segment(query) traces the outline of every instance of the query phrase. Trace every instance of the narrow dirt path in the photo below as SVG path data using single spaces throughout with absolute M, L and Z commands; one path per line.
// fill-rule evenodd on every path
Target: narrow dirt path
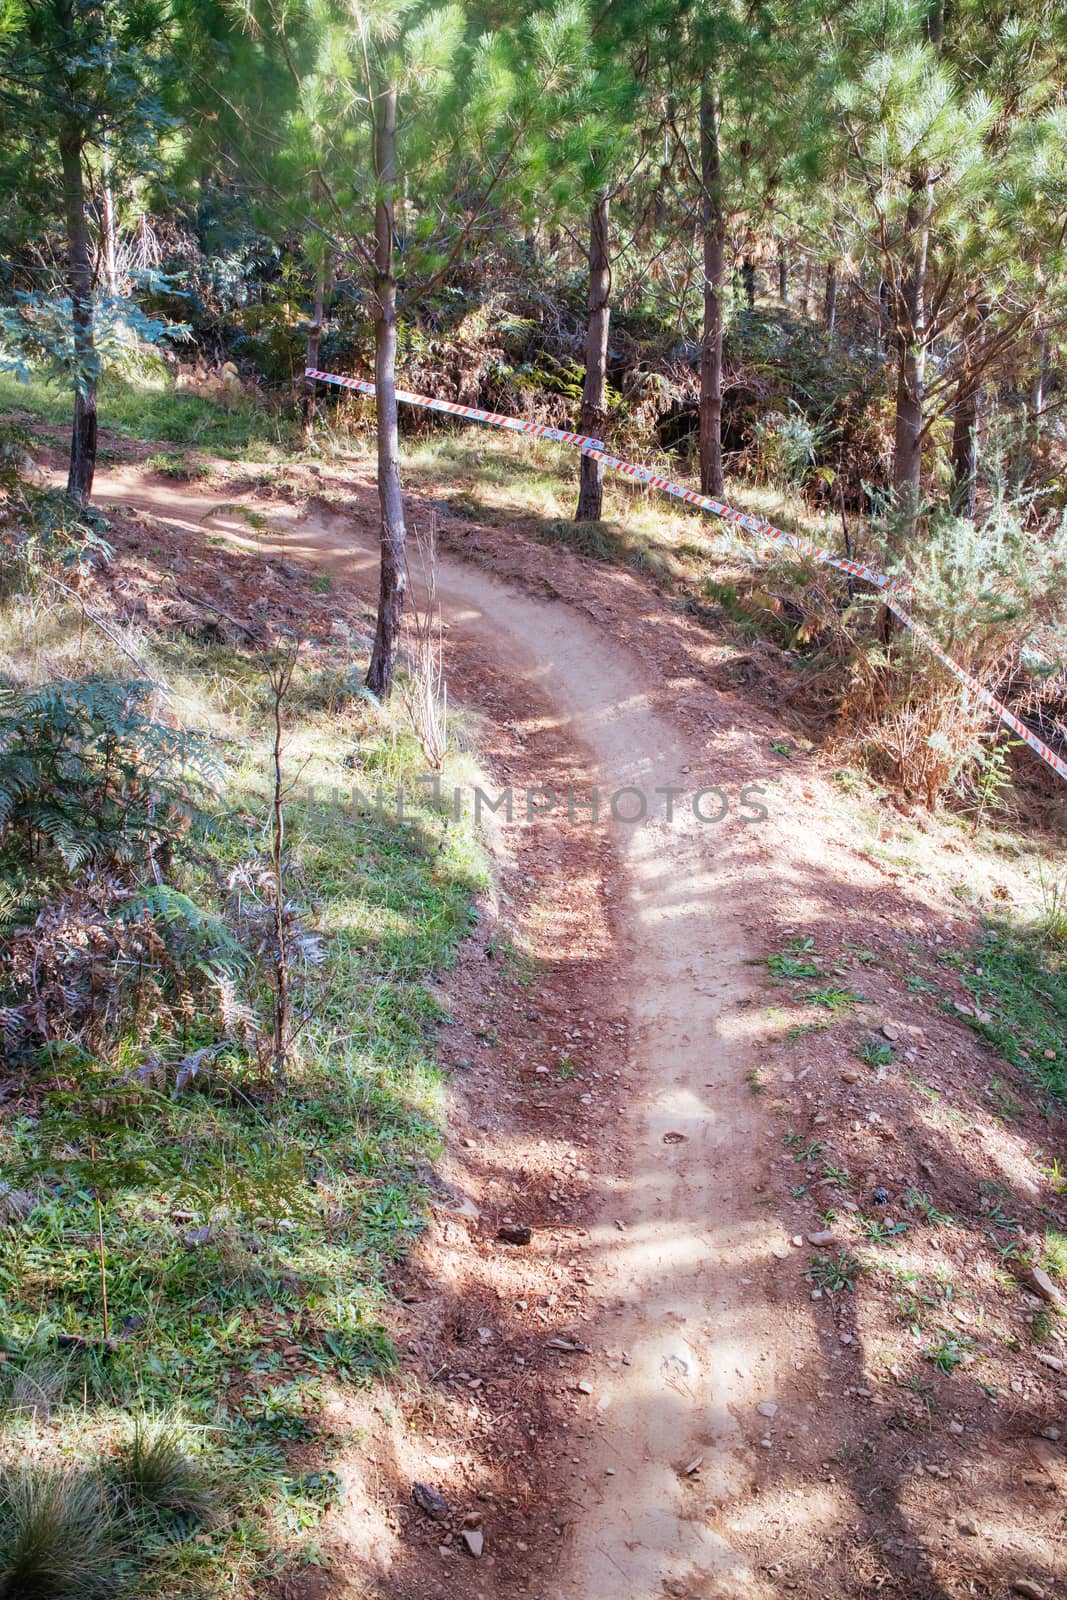
M 585 1331 L 593 1343 L 626 1352 L 593 1398 L 603 1421 L 569 1491 L 574 1531 L 556 1589 L 562 1600 L 647 1600 L 672 1582 L 695 1594 L 757 1594 L 760 1588 L 742 1558 L 693 1514 L 693 1488 L 680 1468 L 701 1457 L 701 1495 L 725 1498 L 734 1482 L 739 1431 L 732 1409 L 746 1402 L 742 1327 L 763 1318 L 735 1264 L 751 1256 L 761 1231 L 748 1155 L 756 1124 L 732 1025 L 737 1003 L 747 992 L 736 863 L 718 828 L 700 823 L 678 797 L 672 824 L 665 821 L 666 789 L 694 792 L 685 735 L 654 709 L 641 665 L 567 608 L 534 599 L 475 570 L 446 560 L 439 574 L 445 617 L 518 682 L 536 682 L 577 749 L 589 754 L 602 808 L 636 816 L 645 804 L 651 816 L 640 824 L 608 823 L 620 868 L 621 902 L 617 911 L 617 979 L 629 1002 L 632 1092 L 620 1127 L 623 1149 L 583 1261 L 609 1308 L 601 1324 Z M 708 797 L 704 813 L 715 814 L 719 802 Z
M 460 560 L 443 557 L 437 579 L 449 638 L 518 689 L 535 689 L 583 771 L 591 771 L 617 870 L 615 980 L 628 1008 L 631 1046 L 626 1104 L 601 1110 L 613 1119 L 610 1169 L 595 1174 L 600 1195 L 582 1262 L 603 1313 L 582 1331 L 594 1349 L 611 1352 L 588 1400 L 594 1426 L 583 1456 L 560 1458 L 569 1535 L 561 1568 L 541 1592 L 547 1600 L 650 1600 L 661 1595 L 756 1596 L 765 1591 L 744 1557 L 712 1529 L 712 1516 L 750 1476 L 738 1415 L 772 1391 L 773 1372 L 753 1373 L 752 1332 L 772 1329 L 776 1314 L 749 1268 L 770 1250 L 771 1234 L 757 1201 L 756 1117 L 744 1075 L 746 1051 L 737 1008 L 747 997 L 744 870 L 756 830 L 739 817 L 740 775 L 725 773 L 661 707 L 663 671 L 614 643 L 603 624 Z M 375 545 L 350 519 L 273 507 L 270 554 L 313 562 L 374 593 Z M 135 473 L 109 474 L 107 493 L 113 503 L 200 528 L 212 502 L 202 491 L 147 483 Z M 698 820 L 691 797 L 706 784 L 722 785 L 730 814 L 719 822 Z M 210 517 L 209 526 L 247 549 L 261 547 L 242 519 L 228 511 Z M 702 818 L 721 815 L 722 795 L 712 792 L 698 802 Z M 589 796 L 575 802 L 587 814 Z

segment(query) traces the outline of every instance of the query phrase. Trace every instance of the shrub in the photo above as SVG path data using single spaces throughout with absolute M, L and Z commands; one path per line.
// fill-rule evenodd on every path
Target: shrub
M 0 869 L 8 882 L 0 900 L 0 938 L 6 959 L 1 997 L 7 1044 L 78 1036 L 84 1043 L 97 1044 L 104 1018 L 119 1018 L 135 1038 L 171 1025 L 181 1034 L 178 1013 L 194 1014 L 198 998 L 213 987 L 222 1001 L 221 979 L 238 965 L 240 950 L 225 925 L 171 883 L 182 855 L 206 824 L 206 804 L 216 768 L 205 744 L 187 731 L 152 714 L 153 685 L 104 677 L 47 684 L 32 692 L 9 690 L 0 696 Z
M 915 590 L 907 603 L 960 665 L 1009 705 L 1033 715 L 1048 741 L 1067 743 L 1067 679 L 1059 666 L 1063 653 L 1057 619 L 1067 599 L 1067 547 L 1064 524 L 1030 518 L 1028 506 L 997 497 L 985 516 L 976 522 L 941 511 L 930 517 L 924 539 L 909 549 L 907 562 Z M 981 810 L 999 801 L 1009 781 L 1008 739 L 985 706 L 942 667 L 910 633 L 898 629 L 891 638 L 879 637 L 871 625 L 877 602 L 868 598 L 841 614 L 840 629 L 851 650 L 848 682 L 841 709 L 852 726 L 850 742 L 858 746 L 868 765 L 932 805 L 949 790 L 965 804 Z

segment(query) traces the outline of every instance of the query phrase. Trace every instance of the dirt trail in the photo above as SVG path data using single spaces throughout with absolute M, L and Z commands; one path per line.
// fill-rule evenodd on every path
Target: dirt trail
M 670 604 L 637 574 L 536 544 L 519 529 L 444 518 L 440 572 L 452 692 L 477 712 L 495 783 L 521 785 L 501 875 L 502 920 L 472 937 L 453 977 L 456 1021 L 439 1042 L 451 1085 L 448 1146 L 429 1230 L 409 1261 L 392 1315 L 405 1372 L 357 1412 L 350 1396 L 333 1416 L 343 1447 L 344 1506 L 324 1535 L 329 1573 L 296 1572 L 277 1591 L 289 1600 L 752 1600 L 896 1595 L 909 1600 L 1059 1591 L 1063 1529 L 1048 1511 L 1062 1473 L 1067 1358 L 1033 1344 L 1039 1306 L 998 1269 L 991 1196 L 1002 1197 L 1009 1238 L 1039 1249 L 1049 1217 L 1067 1234 L 1067 1210 L 1036 1160 L 1051 1135 L 1043 1112 L 1024 1110 L 1030 1088 L 970 1029 L 974 996 L 938 952 L 965 952 L 980 934 L 975 908 L 1023 901 L 1027 882 L 997 851 L 967 851 L 954 828 L 870 805 L 851 813 L 791 707 L 790 662 L 756 641 L 741 648 Z M 120 615 L 198 632 L 228 620 L 247 640 L 298 624 L 364 649 L 378 583 L 373 484 L 359 473 L 301 470 L 270 494 L 253 485 L 187 489 L 120 467 L 100 487 L 130 519 L 111 597 Z M 488 957 L 511 930 L 529 932 L 540 965 L 529 990 Z M 523 788 L 576 785 L 581 827 L 557 812 L 525 822 Z M 933 1369 L 928 1342 L 981 1355 L 981 1376 Z M 696 822 L 688 799 L 717 783 L 729 802 L 722 824 Z M 450 1505 L 445 1525 L 415 1509 L 412 1485 L 437 1482 Z M 497 1222 L 518 1214 L 535 1228 L 528 1250 L 499 1244 Z M 774 981 L 766 955 L 801 950 L 804 981 Z M 918 1288 L 923 1330 L 901 1319 L 901 1273 Z M 823 1247 L 864 1282 L 860 1293 L 828 1280 Z M 767 818 L 745 824 L 740 791 L 761 784 Z M 1018 1096 L 1007 1126 L 989 1096 L 1007 1080 Z M 811 973 L 841 1009 L 831 1016 L 805 991 Z M 649 807 L 640 827 L 610 818 L 611 794 L 622 812 Z M 472 1563 L 462 1534 L 484 1529 L 483 1554 Z M 589 784 L 601 788 L 601 821 L 588 821 Z M 892 1222 L 903 1247 L 867 1244 Z M 926 1224 L 908 1201 L 917 1194 L 942 1222 Z M 667 825 L 665 787 L 686 790 Z M 309 568 L 332 572 L 333 588 L 306 583 Z
M 740 1283 L 736 1261 L 750 1258 L 762 1227 L 755 1211 L 747 1151 L 755 1131 L 751 1103 L 733 1040 L 730 1012 L 748 989 L 729 855 L 723 856 L 720 829 L 700 824 L 679 804 L 673 825 L 662 819 L 611 828 L 621 868 L 622 901 L 617 914 L 619 982 L 628 996 L 634 1083 L 622 1127 L 625 1149 L 609 1201 L 593 1228 L 585 1261 L 613 1305 L 604 1326 L 588 1331 L 592 1340 L 621 1348 L 629 1358 L 596 1397 L 605 1423 L 579 1473 L 574 1534 L 557 1590 L 562 1600 L 641 1600 L 662 1594 L 664 1582 L 698 1583 L 701 1595 L 758 1592 L 744 1561 L 692 1515 L 691 1492 L 678 1468 L 703 1456 L 701 1494 L 724 1497 L 734 1480 L 739 1431 L 731 1408 L 745 1402 L 741 1329 L 759 1312 Z M 642 666 L 567 608 L 535 599 L 448 560 L 440 577 L 445 616 L 518 680 L 535 680 L 576 746 L 589 753 L 603 806 L 616 793 L 620 812 L 664 807 L 663 787 L 693 791 L 685 738 L 652 707 Z
M 599 1182 L 608 1190 L 582 1262 L 605 1306 L 600 1326 L 584 1329 L 593 1345 L 618 1349 L 608 1385 L 596 1384 L 597 1428 L 586 1459 L 568 1463 L 571 1536 L 561 1571 L 545 1595 L 560 1600 L 651 1600 L 665 1592 L 706 1596 L 759 1595 L 762 1587 L 742 1556 L 711 1530 L 702 1510 L 728 1500 L 744 1469 L 738 1410 L 757 1405 L 774 1377 L 765 1367 L 754 1390 L 751 1357 L 752 1330 L 772 1327 L 775 1313 L 745 1269 L 770 1250 L 770 1231 L 758 1208 L 751 1152 L 757 1125 L 738 1045 L 736 1004 L 748 993 L 740 884 L 746 825 L 734 817 L 726 828 L 696 821 L 689 798 L 709 778 L 684 731 L 657 709 L 653 670 L 570 607 L 538 599 L 463 562 L 444 558 L 438 582 L 448 632 L 516 685 L 534 686 L 596 782 L 618 865 L 617 983 L 629 1003 L 632 1089 L 613 1133 L 624 1152 Z M 331 567 L 372 592 L 377 551 L 347 520 L 272 507 L 271 553 Z M 119 471 L 108 476 L 108 501 L 200 528 L 212 499 L 198 491 L 149 483 Z M 209 523 L 247 549 L 257 547 L 244 521 L 227 511 Z M 648 819 L 634 826 L 610 818 L 610 796 L 622 790 L 617 809 L 626 816 L 647 805 Z M 667 823 L 665 788 L 687 791 Z M 707 816 L 722 807 L 714 794 L 701 803 Z M 701 1457 L 700 1474 L 683 1470 Z

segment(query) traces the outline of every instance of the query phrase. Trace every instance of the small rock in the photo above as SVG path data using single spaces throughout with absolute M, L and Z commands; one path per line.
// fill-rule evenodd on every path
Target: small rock
M 955 1420 L 950 1420 L 947 1425 L 947 1431 L 954 1436 L 961 1436 L 964 1432 L 964 1428 L 962 1424 Z
M 189 1248 L 200 1248 L 208 1243 L 212 1235 L 212 1225 L 208 1224 L 188 1231 L 183 1237 L 183 1243 Z
M 1045 1600 L 1046 1592 L 1042 1586 L 1032 1580 L 1024 1578 L 1013 1581 L 1011 1592 L 1016 1595 L 1024 1597 L 1024 1600 Z
M 1048 1303 L 1057 1306 L 1063 1306 L 1063 1297 L 1048 1274 L 1040 1267 L 1032 1266 L 1024 1269 L 1018 1276 L 1018 1281 Z
M 1041 1430 L 1041 1438 L 1055 1442 L 1060 1440 L 1061 1436 L 1060 1429 L 1053 1424 Z
M 839 1335 L 839 1340 L 842 1345 L 849 1346 L 855 1342 L 852 1334 L 846 1331 L 842 1331 Z
M 883 1036 L 890 1041 L 897 1041 L 901 1035 L 898 1027 L 891 1023 L 883 1023 L 881 1030 Z
M 429 1516 L 438 1521 L 446 1520 L 448 1516 L 448 1505 L 443 1496 L 433 1487 L 422 1482 L 417 1481 L 412 1484 L 411 1493 L 414 1503 Z
M 957 1527 L 960 1534 L 966 1537 L 979 1537 L 979 1530 L 977 1524 L 971 1520 L 964 1520 L 957 1523 Z
M 792 1246 L 799 1248 L 802 1247 L 804 1241 L 802 1235 L 796 1235 L 792 1237 L 791 1242 Z
M 472 1557 L 477 1558 L 481 1556 L 484 1546 L 484 1537 L 482 1531 L 478 1529 L 464 1529 L 461 1536 L 463 1541 Z
M 841 1071 L 840 1078 L 845 1084 L 852 1085 L 860 1081 L 860 1074 L 852 1070 Z
M 888 1203 L 889 1199 L 889 1192 L 883 1187 L 874 1189 L 872 1197 L 874 1203 L 878 1205 L 884 1205 Z
M 1065 1362 L 1060 1358 L 1044 1352 L 1037 1351 L 1035 1354 L 1037 1360 L 1052 1370 L 1058 1372 L 1063 1372 L 1065 1369 Z
M 505 1221 L 499 1227 L 497 1233 L 498 1240 L 517 1246 L 524 1246 L 529 1245 L 532 1239 L 532 1230 L 530 1226 L 509 1221 Z
M 807 1234 L 807 1239 L 808 1243 L 813 1246 L 830 1246 L 836 1244 L 836 1236 L 832 1230 L 821 1230 L 816 1232 Z
M 683 1470 L 682 1476 L 690 1476 L 697 1472 L 703 1463 L 703 1455 L 700 1455 L 688 1464 Z
M 678 1131 L 671 1130 L 665 1133 L 662 1137 L 664 1144 L 678 1144 L 687 1140 L 687 1135 Z
M 758 1403 L 757 1409 L 758 1413 L 765 1418 L 772 1419 L 777 1415 L 778 1407 L 776 1403 L 768 1401 Z
M 582 1380 L 575 1385 L 576 1390 L 584 1395 L 592 1395 L 593 1391 L 593 1387 L 589 1382 Z

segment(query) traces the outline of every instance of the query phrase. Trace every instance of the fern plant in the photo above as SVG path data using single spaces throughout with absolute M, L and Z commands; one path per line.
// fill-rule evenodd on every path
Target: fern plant
M 9 688 L 0 692 L 0 846 L 16 861 L 47 865 L 49 856 L 70 873 L 88 865 L 101 868 L 161 865 L 178 840 L 205 820 L 205 807 L 218 771 L 206 743 L 180 726 L 157 720 L 152 713 L 153 688 L 148 682 L 93 677 L 46 684 L 29 692 Z

